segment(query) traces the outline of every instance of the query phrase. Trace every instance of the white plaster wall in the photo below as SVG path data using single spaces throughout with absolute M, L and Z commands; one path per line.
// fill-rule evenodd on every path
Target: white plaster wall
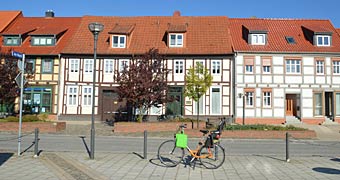
M 251 75 L 245 75 L 245 83 L 254 83 L 255 81 L 255 77 Z
M 285 81 L 285 83 L 290 84 L 301 84 L 302 82 L 302 77 L 300 76 L 286 76 Z
M 315 83 L 318 84 L 324 84 L 327 82 L 325 80 L 327 79 L 323 76 L 316 76 L 315 79 Z
M 266 83 L 267 84 L 272 83 L 272 76 L 268 75 L 262 75 L 262 83 Z
M 314 57 L 303 57 L 302 61 L 302 65 L 305 66 L 314 66 Z
M 263 114 L 262 112 L 263 116 L 264 117 L 272 117 L 273 115 L 273 110 L 271 109 L 264 109 L 262 110 Z
M 307 67 L 305 66 L 303 70 L 304 75 L 314 75 L 314 67 L 313 66 Z
M 272 61 L 273 65 L 278 65 L 283 67 L 284 63 L 284 58 L 281 56 L 273 56 Z
M 283 118 L 285 114 L 285 112 L 284 108 L 274 108 L 274 117 L 282 117 Z
M 284 79 L 282 75 L 278 76 L 277 75 L 272 77 L 274 77 L 273 80 L 274 78 L 273 83 L 278 84 L 283 84 L 284 83 Z
M 246 107 L 245 112 L 245 116 L 248 117 L 255 117 L 255 109 L 247 109 Z
M 304 76 L 304 84 L 314 84 L 314 76 Z
M 284 74 L 283 69 L 283 67 L 281 66 L 273 66 L 273 74 L 277 74 L 280 75 Z

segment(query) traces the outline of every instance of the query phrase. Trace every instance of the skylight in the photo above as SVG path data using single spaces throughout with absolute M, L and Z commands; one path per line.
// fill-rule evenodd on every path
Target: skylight
M 287 42 L 290 44 L 296 44 L 295 39 L 292 37 L 287 36 L 285 37 Z

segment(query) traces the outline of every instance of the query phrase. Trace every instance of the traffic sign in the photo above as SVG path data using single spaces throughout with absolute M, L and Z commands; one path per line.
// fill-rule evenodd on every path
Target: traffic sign
M 17 65 L 20 71 L 23 71 L 23 61 L 22 60 L 18 60 Z
M 19 52 L 13 51 L 12 52 L 12 56 L 14 56 L 14 57 L 22 59 L 23 58 L 23 54 Z
M 16 76 L 15 80 L 18 86 L 21 87 L 21 78 L 22 80 L 21 76 L 21 72 Z M 24 75 L 23 77 L 23 81 L 24 79 L 23 84 L 26 84 L 27 81 Z

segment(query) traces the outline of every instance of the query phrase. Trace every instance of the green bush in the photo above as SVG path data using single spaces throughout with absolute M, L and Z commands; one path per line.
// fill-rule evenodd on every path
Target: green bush
M 38 116 L 34 115 L 25 115 L 22 117 L 22 121 L 25 122 L 35 122 L 40 120 Z
M 5 118 L 4 121 L 7 122 L 18 122 L 19 120 L 19 118 L 14 116 L 9 116 Z
M 48 114 L 46 113 L 41 113 L 37 115 L 38 119 L 42 121 L 47 121 L 48 119 Z
M 253 125 L 227 125 L 225 128 L 225 130 L 257 130 L 261 131 L 265 130 L 282 131 L 287 131 L 292 130 L 290 131 L 299 130 L 305 130 L 307 129 L 296 127 L 291 125 L 287 126 L 280 126 L 268 125 L 260 124 L 257 124 Z

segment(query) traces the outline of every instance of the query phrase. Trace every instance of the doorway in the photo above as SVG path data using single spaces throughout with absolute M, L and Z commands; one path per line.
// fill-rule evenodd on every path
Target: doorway
M 179 116 L 183 115 L 183 87 L 177 86 L 171 86 L 173 87 L 169 87 L 168 94 L 169 101 L 166 106 L 166 115 Z
M 286 116 L 293 116 L 298 117 L 300 113 L 299 114 L 300 110 L 300 95 L 298 94 L 286 94 Z
M 109 120 L 114 120 L 115 122 L 120 121 L 128 121 L 128 109 L 126 104 L 126 100 L 120 100 L 119 97 L 118 92 L 117 94 L 116 90 L 102 90 L 102 105 L 101 109 L 102 115 L 102 121 Z
M 325 116 L 332 120 L 333 120 L 334 115 L 333 96 L 333 92 L 325 92 Z

